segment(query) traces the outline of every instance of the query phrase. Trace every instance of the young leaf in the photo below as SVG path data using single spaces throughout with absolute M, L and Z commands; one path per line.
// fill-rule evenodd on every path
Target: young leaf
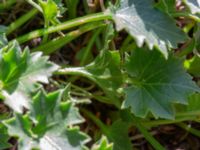
M 106 137 L 104 136 L 100 139 L 101 140 L 97 142 L 92 148 L 92 150 L 113 150 L 113 144 L 109 144 L 109 143 Z
M 14 110 L 18 112 L 21 112 L 23 107 L 28 108 L 29 108 L 29 93 L 33 91 L 35 89 L 34 84 L 37 82 L 48 83 L 48 77 L 51 76 L 52 72 L 53 72 L 58 69 L 58 66 L 52 63 L 47 61 L 48 57 L 44 56 L 39 52 L 30 54 L 28 48 L 26 48 L 22 53 L 22 51 L 17 42 L 15 41 L 0 53 L 0 92 L 4 96 L 5 100 L 5 103 L 9 106 Z
M 129 87 L 125 89 L 126 97 L 122 107 L 131 107 L 131 111 L 138 117 L 145 117 L 149 111 L 156 117 L 160 117 L 170 119 L 174 118 L 174 112 L 173 114 L 172 104 L 175 103 L 187 104 L 187 97 L 191 94 L 196 91 L 200 91 L 199 89 L 192 80 L 192 79 L 185 71 L 182 66 L 182 61 L 172 56 L 170 56 L 168 60 L 164 59 L 160 53 L 156 50 L 150 51 L 143 49 L 136 49 L 129 58 L 126 63 L 125 67 L 130 77 L 129 79 L 130 85 Z
M 198 56 L 194 56 L 194 57 L 190 59 L 185 61 L 184 64 L 185 68 L 189 71 L 188 72 L 197 77 L 200 77 L 200 57 Z
M 78 113 L 76 109 L 70 101 L 61 103 L 61 100 L 63 92 L 64 91 L 60 90 L 46 95 L 42 90 L 34 97 L 33 102 L 33 106 L 30 111 L 30 115 L 23 116 L 19 114 L 15 114 L 15 118 L 6 121 L 3 123 L 7 126 L 9 135 L 19 137 L 18 144 L 18 149 L 23 150 L 27 150 L 37 148 L 44 150 L 50 150 L 48 149 L 56 150 L 58 149 L 63 150 L 67 149 L 74 150 L 80 150 L 85 143 L 89 141 L 89 138 L 76 127 L 72 127 L 74 124 L 82 122 L 82 119 Z
M 177 47 L 177 43 L 183 42 L 187 39 L 185 34 L 176 26 L 174 21 L 168 16 L 157 9 L 153 7 L 153 0 L 121 0 L 121 5 L 116 11 L 113 15 L 115 21 L 117 26 L 117 30 L 125 29 L 128 32 L 134 37 L 138 46 L 141 47 L 145 41 L 150 49 L 153 49 L 154 46 L 159 48 L 159 49 L 164 55 L 166 58 L 168 55 L 167 48 L 169 47 L 173 48 Z
M 56 17 L 58 13 L 58 8 L 55 2 L 53 1 L 55 0 L 46 0 L 48 1 L 39 0 L 40 5 L 43 11 L 43 14 L 46 20 L 49 21 L 55 18 L 56 18 Z
M 198 0 L 185 0 L 185 2 L 188 6 L 193 14 L 200 13 L 200 1 Z

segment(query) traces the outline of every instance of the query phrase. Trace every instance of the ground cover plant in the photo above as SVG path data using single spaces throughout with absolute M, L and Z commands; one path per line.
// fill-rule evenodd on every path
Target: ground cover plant
M 30 150 L 35 149 L 44 150 L 124 150 L 143 149 L 147 150 L 182 149 L 200 150 L 200 87 L 200 0 L 194 0 L 0 0 L 0 150 L 8 149 L 13 150 Z

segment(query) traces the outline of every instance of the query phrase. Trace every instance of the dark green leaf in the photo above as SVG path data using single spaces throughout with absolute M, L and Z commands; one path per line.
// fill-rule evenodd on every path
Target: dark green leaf
M 116 51 L 111 52 L 107 51 L 104 51 L 96 58 L 94 62 L 89 65 L 85 67 L 85 71 L 86 71 L 90 74 L 90 78 L 92 78 L 105 92 L 108 96 L 112 97 L 116 97 L 116 90 L 121 86 L 122 82 L 122 76 L 121 72 L 119 68 L 120 64 L 120 57 L 118 52 Z
M 12 146 L 8 143 L 8 141 L 9 137 L 5 128 L 1 123 L 0 121 L 0 150 L 4 150 L 10 147 Z
M 114 122 L 110 128 L 109 126 L 109 134 L 107 135 L 109 140 L 109 141 L 113 143 L 113 150 L 123 150 L 121 149 L 128 150 L 132 150 L 132 145 L 130 139 L 128 135 L 128 130 L 130 126 L 130 124 L 121 120 L 117 120 L 119 121 Z
M 153 7 L 155 1 L 151 0 L 121 0 L 121 6 L 116 11 L 113 15 L 115 21 L 117 25 L 117 30 L 125 29 L 128 32 L 134 37 L 136 41 L 138 46 L 140 47 L 142 46 L 144 42 L 146 42 L 149 48 L 153 50 L 153 47 L 158 47 L 159 49 L 164 55 L 165 57 L 169 56 L 167 51 L 168 47 L 172 48 L 176 48 L 178 43 L 185 41 L 187 39 L 185 34 L 175 25 L 175 21 L 171 18 L 157 9 Z
M 129 81 L 130 84 L 129 87 L 125 89 L 126 94 L 126 98 L 124 102 L 123 107 L 131 107 L 131 111 L 137 116 L 141 117 L 145 117 L 149 111 L 156 117 L 159 117 L 171 119 L 174 118 L 174 112 L 173 114 L 172 104 L 175 103 L 187 104 L 187 97 L 191 94 L 196 91 L 200 91 L 199 89 L 192 80 L 191 76 L 188 75 L 183 68 L 182 61 L 172 56 L 171 55 L 167 61 L 157 50 L 150 51 L 143 49 L 136 49 L 129 58 L 126 63 L 126 70 L 130 76 Z
M 156 5 L 156 7 L 160 10 L 169 14 L 170 16 L 172 13 L 176 13 L 176 0 L 159 0 L 159 1 Z

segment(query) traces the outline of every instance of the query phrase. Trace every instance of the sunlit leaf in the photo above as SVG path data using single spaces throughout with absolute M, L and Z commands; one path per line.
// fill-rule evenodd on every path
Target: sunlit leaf
M 121 0 L 121 6 L 114 12 L 113 16 L 117 26 L 117 31 L 124 29 L 132 35 L 136 41 L 138 46 L 141 47 L 146 41 L 146 43 L 150 49 L 153 49 L 153 47 L 158 47 L 158 48 L 164 55 L 166 58 L 168 55 L 168 47 L 172 48 L 176 48 L 178 43 L 184 42 L 187 38 L 183 31 L 176 26 L 174 20 L 166 14 L 160 11 L 153 6 L 155 1 L 151 0 Z

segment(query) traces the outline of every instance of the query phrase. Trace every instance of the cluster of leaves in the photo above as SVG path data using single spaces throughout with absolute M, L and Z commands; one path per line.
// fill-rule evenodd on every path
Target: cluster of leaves
M 18 149 L 27 150 L 35 149 L 48 150 L 66 149 L 75 150 L 83 149 L 102 150 L 131 150 L 133 147 L 128 136 L 128 130 L 131 126 L 135 125 L 149 142 L 153 145 L 156 150 L 164 148 L 148 133 L 143 120 L 151 122 L 152 118 L 173 119 L 176 121 L 177 117 L 191 117 L 193 114 L 193 120 L 197 120 L 200 109 L 200 88 L 193 80 L 193 77 L 198 84 L 200 73 L 200 59 L 199 55 L 200 45 L 200 4 L 199 0 L 185 0 L 181 2 L 185 9 L 177 9 L 177 0 L 160 0 L 156 2 L 152 0 L 121 0 L 114 5 L 110 4 L 109 8 L 104 12 L 78 18 L 62 23 L 58 20 L 65 11 L 71 10 L 69 18 L 77 17 L 70 6 L 76 8 L 78 1 L 67 1 L 67 10 L 61 0 L 39 0 L 35 2 L 31 0 L 26 0 L 44 15 L 44 29 L 34 31 L 10 41 L 5 38 L 9 33 L 6 27 L 0 25 L 0 97 L 2 104 L 9 107 L 11 114 L 0 118 L 0 149 L 5 149 L 11 146 L 7 141 L 12 137 L 16 139 Z M 79 76 L 87 78 L 101 89 L 102 95 L 92 93 L 82 88 L 75 86 L 81 95 L 92 100 L 96 99 L 105 105 L 113 105 L 117 110 L 118 117 L 113 122 L 111 126 L 106 125 L 89 110 L 81 108 L 82 112 L 95 122 L 104 136 L 96 143 L 91 146 L 86 145 L 91 139 L 88 135 L 79 129 L 78 124 L 83 123 L 85 119 L 79 114 L 79 110 L 78 103 L 81 103 L 81 98 L 73 97 L 73 92 L 72 87 L 69 83 L 58 86 L 58 83 L 54 78 L 50 84 L 48 79 L 53 75 L 68 75 Z M 44 56 L 42 51 L 47 52 L 49 47 L 51 49 L 49 53 L 52 53 L 81 34 L 96 28 L 100 28 L 93 37 L 98 35 L 103 29 L 107 31 L 104 35 L 102 48 L 97 57 L 93 59 L 86 65 L 85 61 L 91 56 L 89 51 L 93 38 L 84 51 L 83 58 L 79 67 L 64 67 L 48 60 L 50 56 Z M 112 22 L 106 19 L 112 20 L 116 26 L 116 31 L 125 30 L 129 35 L 119 50 L 109 50 L 111 46 L 115 32 Z M 32 51 L 27 47 L 23 49 L 19 44 L 43 35 L 43 40 L 38 48 Z M 59 89 L 53 92 L 45 91 L 44 85 L 50 85 L 53 84 L 57 85 Z M 187 24 L 182 28 L 177 26 L 177 18 L 183 18 L 189 20 Z M 59 38 L 49 40 L 48 34 L 58 31 Z M 80 25 L 79 29 L 66 34 L 61 31 L 67 29 L 76 27 Z M 16 23 L 11 24 L 19 26 L 28 20 L 23 17 Z M 179 48 L 178 44 L 182 44 L 183 48 Z M 190 59 L 185 58 L 190 54 Z M 188 33 L 192 30 L 192 35 Z

